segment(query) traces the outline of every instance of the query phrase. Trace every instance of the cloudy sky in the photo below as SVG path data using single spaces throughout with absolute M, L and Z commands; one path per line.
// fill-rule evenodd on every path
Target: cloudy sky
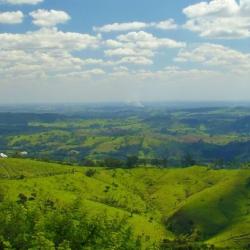
M 213 0 L 209 1 L 191 0 L 166 1 L 160 0 L 18 0 L 0 0 L 0 103 L 52 102 L 143 101 L 246 101 L 250 100 L 250 0 Z

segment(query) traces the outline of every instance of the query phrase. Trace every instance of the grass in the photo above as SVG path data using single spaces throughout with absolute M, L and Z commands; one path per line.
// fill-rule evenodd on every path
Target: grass
M 89 178 L 85 173 L 90 168 L 70 166 L 20 159 L 0 159 L 0 189 L 9 200 L 17 200 L 18 195 L 22 193 L 28 196 L 32 193 L 37 193 L 39 197 L 49 199 L 56 200 L 63 206 L 72 202 L 76 199 L 93 215 L 105 210 L 109 217 L 114 217 L 118 214 L 129 216 L 129 221 L 136 234 L 147 236 L 148 242 L 159 242 L 165 238 L 172 239 L 182 234 L 191 234 L 195 231 L 199 231 L 199 240 L 205 241 L 218 247 L 226 247 L 243 249 L 248 246 L 250 230 L 250 206 L 249 201 L 250 193 L 249 186 L 250 170 L 211 170 L 205 167 L 197 166 L 188 168 L 176 169 L 139 168 L 133 169 L 111 169 L 95 168 L 96 172 Z

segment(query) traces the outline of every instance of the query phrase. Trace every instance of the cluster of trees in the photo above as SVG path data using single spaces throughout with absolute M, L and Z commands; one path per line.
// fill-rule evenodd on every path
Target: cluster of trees
M 138 166 L 141 165 L 141 160 L 136 156 L 130 156 L 123 160 L 119 159 L 110 157 L 106 158 L 103 160 L 97 161 L 89 159 L 84 160 L 82 163 L 82 165 L 91 167 L 94 166 L 98 166 L 110 168 L 124 167 L 125 168 L 133 168 Z
M 48 199 L 39 199 L 35 193 L 28 196 L 20 193 L 16 201 L 8 201 L 1 198 L 0 205 L 0 249 L 48 250 L 59 249 L 57 250 L 84 249 L 113 249 L 132 250 L 141 249 L 141 238 L 135 238 L 131 228 L 128 226 L 127 219 L 118 217 L 111 219 L 107 217 L 104 213 L 94 216 L 88 215 L 82 206 L 80 206 L 78 200 L 71 205 L 59 205 L 56 201 Z
M 95 161 L 96 160 L 87 159 L 82 162 L 82 165 L 91 167 L 92 166 L 99 166 L 111 168 L 123 167 L 126 168 L 132 168 L 140 166 L 145 166 L 150 165 L 160 167 L 166 167 L 171 166 L 168 157 L 159 159 L 155 158 L 149 159 L 143 158 L 139 158 L 139 157 L 135 155 L 133 156 L 129 156 L 124 160 L 119 159 L 110 157 L 103 160 Z M 186 167 L 195 165 L 196 163 L 192 155 L 188 154 L 185 154 L 181 160 L 181 166 L 182 166 Z

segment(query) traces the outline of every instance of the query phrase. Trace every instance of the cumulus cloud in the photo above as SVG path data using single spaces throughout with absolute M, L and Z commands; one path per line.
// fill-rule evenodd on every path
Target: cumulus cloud
M 47 27 L 56 26 L 57 24 L 61 24 L 67 22 L 69 19 L 70 21 L 70 17 L 66 12 L 62 11 L 54 10 L 48 10 L 40 9 L 30 13 L 30 15 L 33 19 L 33 24 L 34 24 L 41 27 Z
M 72 54 L 63 50 L 51 51 L 34 51 L 34 52 L 18 50 L 13 50 L 11 51 L 0 51 L 1 62 L 0 63 L 0 71 L 2 79 L 7 78 L 33 78 L 37 77 L 41 78 L 56 77 L 64 75 L 69 75 L 73 72 L 75 74 L 82 75 L 88 71 L 89 75 L 91 71 L 93 75 L 97 75 L 98 71 L 93 71 L 93 69 L 85 70 L 90 66 L 102 65 L 103 61 L 98 59 L 90 58 L 84 59 L 70 55 Z M 101 72 L 99 69 L 99 74 Z
M 23 22 L 24 14 L 20 11 L 15 11 L 11 12 L 0 12 L 0 25 L 1 23 L 4 24 L 16 24 L 21 23 Z
M 143 65 L 151 65 L 153 64 L 153 60 L 146 57 L 135 55 L 137 56 L 127 56 L 123 57 L 119 60 L 116 62 L 113 63 L 117 65 L 122 64 L 126 64 Z
M 157 49 L 162 47 L 169 48 L 179 48 L 184 47 L 187 45 L 183 42 L 179 42 L 171 39 L 165 38 L 160 38 L 156 37 L 150 33 L 144 32 L 145 31 L 141 31 L 139 32 L 131 32 L 127 34 L 118 36 L 117 39 L 120 42 L 125 43 L 129 46 L 142 48 L 147 49 Z
M 183 10 L 183 13 L 189 18 L 194 18 L 198 17 L 211 15 L 220 16 L 230 16 L 238 12 L 239 11 L 239 7 L 235 0 L 213 0 L 209 2 L 201 2 L 197 4 L 189 6 Z
M 143 30 L 147 28 L 166 29 L 176 29 L 177 25 L 173 19 L 160 22 L 145 23 L 141 22 L 115 23 L 94 29 L 99 32 L 132 31 L 109 36 L 113 39 L 104 40 L 100 34 L 96 36 L 73 32 L 64 32 L 55 27 L 58 24 L 67 22 L 71 17 L 64 11 L 38 9 L 30 13 L 34 24 L 42 28 L 21 34 L 7 33 L 0 33 L 0 74 L 3 79 L 13 78 L 27 78 L 70 77 L 81 78 L 99 76 L 108 79 L 108 77 L 127 77 L 133 79 L 155 79 L 173 81 L 177 79 L 190 80 L 195 79 L 196 81 L 223 73 L 225 71 L 245 75 L 250 73 L 250 55 L 218 44 L 207 43 L 194 46 L 196 47 L 187 46 L 185 42 L 173 40 L 163 36 L 159 37 Z M 184 27 L 193 24 L 192 30 L 209 37 L 206 32 L 219 33 L 217 37 L 222 36 L 222 27 L 224 34 L 228 37 L 229 32 L 225 27 L 231 27 L 231 35 L 236 36 L 236 25 L 245 22 L 245 29 L 238 28 L 237 32 L 247 32 L 249 13 L 249 0 L 242 0 L 239 4 L 233 0 L 213 0 L 188 7 L 183 11 L 189 19 Z M 184 69 L 176 67 L 167 67 L 163 69 L 152 69 L 156 55 L 172 49 L 178 50 L 174 63 L 187 63 Z M 16 23 L 21 22 L 24 16 L 22 12 L 5 12 L 0 14 L 0 23 Z M 98 49 L 103 56 L 99 58 L 90 58 L 74 52 L 87 49 Z M 213 27 L 217 21 L 217 28 Z M 236 19 L 241 21 L 235 23 Z
M 223 71 L 222 69 L 226 69 L 228 73 L 229 72 L 239 72 L 243 73 L 248 74 L 250 73 L 250 54 L 246 53 L 246 54 L 236 50 L 217 44 L 204 43 L 194 48 L 190 48 L 182 49 L 179 53 L 175 60 L 177 62 L 193 62 L 201 64 L 207 67 L 212 67 L 215 69 Z
M 114 32 L 120 32 L 136 30 L 142 30 L 148 28 L 153 28 L 165 30 L 169 30 L 176 29 L 178 26 L 173 19 L 169 19 L 159 22 L 152 22 L 148 23 L 144 22 L 135 22 L 119 23 L 115 23 L 109 24 L 99 27 L 94 27 L 94 31 L 103 33 Z
M 110 57 L 115 56 L 136 56 L 138 55 L 148 57 L 153 57 L 154 55 L 154 53 L 152 51 L 148 50 L 137 50 L 132 48 L 128 48 L 124 47 L 126 48 L 119 48 L 107 50 L 104 51 L 105 55 Z
M 0 59 L 1 57 L 0 66 L 0 74 L 2 78 L 25 77 L 41 77 L 59 75 L 57 74 L 82 71 L 90 65 L 98 65 L 103 63 L 102 60 L 91 58 L 80 58 L 72 55 L 72 51 L 79 51 L 87 49 L 96 49 L 100 44 L 100 39 L 96 37 L 85 34 L 59 31 L 55 28 L 44 28 L 37 31 L 20 34 L 4 33 L 0 34 Z
M 170 19 L 156 23 L 154 23 L 153 27 L 158 28 L 156 29 L 166 30 L 170 30 L 177 29 L 178 27 L 178 26 L 173 19 Z
M 141 22 L 130 22 L 126 23 L 118 23 L 108 24 L 101 27 L 93 27 L 94 31 L 101 32 L 115 32 L 119 31 L 119 32 L 131 30 L 138 30 L 143 29 L 147 27 L 147 23 Z
M 44 1 L 45 0 L 0 0 L 0 4 L 1 2 L 3 3 L 17 5 L 26 4 L 35 5 Z
M 149 65 L 154 63 L 152 59 L 155 55 L 158 50 L 162 48 L 168 49 L 185 47 L 186 45 L 185 43 L 166 38 L 160 38 L 156 37 L 150 33 L 142 31 L 138 32 L 131 32 L 117 36 L 116 39 L 110 39 L 106 41 L 106 46 L 109 48 L 104 51 L 105 55 L 109 57 L 116 57 L 120 58 L 119 63 L 130 64 L 134 64 Z
M 250 0 L 241 0 L 238 2 L 235 0 L 212 0 L 209 2 L 202 2 L 189 6 L 182 11 L 187 16 L 188 20 L 184 26 L 185 28 L 198 33 L 202 37 L 213 38 L 226 39 L 245 38 L 250 37 Z
M 24 33 L 24 34 L 0 33 L 0 38 L 1 42 L 0 45 L 0 49 L 6 50 L 15 50 L 19 49 L 24 50 L 44 50 L 57 49 L 61 49 L 69 51 L 80 50 L 88 48 L 94 48 L 98 46 L 99 42 L 99 38 L 86 34 L 60 31 L 55 28 L 52 29 L 44 28 L 37 31 Z

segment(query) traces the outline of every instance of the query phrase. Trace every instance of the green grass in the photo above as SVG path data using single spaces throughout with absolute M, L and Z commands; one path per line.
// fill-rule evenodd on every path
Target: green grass
M 250 206 L 249 202 L 250 192 L 250 170 L 211 170 L 205 167 L 198 166 L 180 169 L 139 168 L 133 169 L 110 169 L 96 168 L 95 174 L 91 177 L 87 177 L 85 173 L 89 168 L 83 167 L 75 167 L 22 159 L 0 159 L 0 189 L 9 200 L 17 200 L 18 195 L 22 193 L 28 196 L 35 192 L 41 198 L 55 200 L 62 206 L 72 203 L 76 198 L 88 210 L 90 215 L 94 215 L 101 211 L 106 211 L 107 215 L 112 218 L 117 216 L 117 214 L 130 216 L 129 222 L 137 235 L 146 235 L 150 242 L 159 242 L 165 238 L 172 239 L 182 234 L 191 234 L 195 231 L 200 233 L 198 239 L 220 247 L 226 247 L 243 249 L 247 247 L 250 235 Z

